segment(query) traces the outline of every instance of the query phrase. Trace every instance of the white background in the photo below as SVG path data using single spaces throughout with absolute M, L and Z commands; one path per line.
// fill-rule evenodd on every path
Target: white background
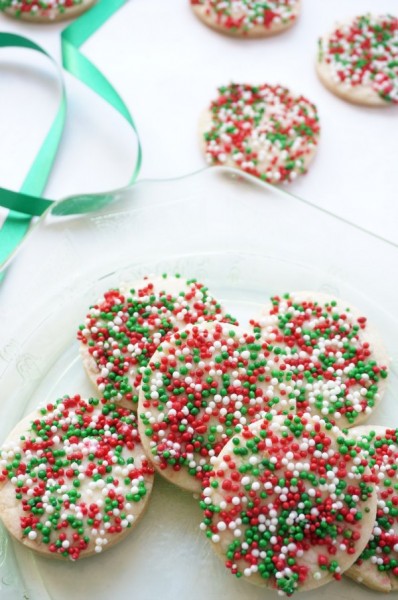
M 311 99 L 319 108 L 322 129 L 319 150 L 308 174 L 289 186 L 288 190 L 393 241 L 398 242 L 397 163 L 398 107 L 369 109 L 348 104 L 329 93 L 317 79 L 314 68 L 318 36 L 331 28 L 336 21 L 377 8 L 378 12 L 398 12 L 395 0 L 360 0 L 303 0 L 303 11 L 298 22 L 291 30 L 270 39 L 244 40 L 228 38 L 210 30 L 195 18 L 187 0 L 131 0 L 85 45 L 84 51 L 109 78 L 121 94 L 133 114 L 142 139 L 144 158 L 140 178 L 162 178 L 185 174 L 202 168 L 205 164 L 199 148 L 197 127 L 198 115 L 215 94 L 217 86 L 231 81 L 281 83 Z M 56 199 L 72 193 L 101 191 L 126 184 L 132 172 L 135 144 L 132 131 L 117 114 L 82 85 L 66 74 L 69 99 L 69 110 L 66 129 L 59 154 L 46 192 L 48 197 Z M 16 50 L 0 50 L 0 185 L 18 189 L 54 116 L 58 99 L 56 78 L 48 62 L 31 52 Z M 34 39 L 59 59 L 59 33 L 66 24 L 30 25 L 0 16 L 1 30 L 16 32 Z M 0 314 L 12 314 L 22 287 L 28 292 L 31 279 L 41 277 L 36 268 L 18 270 L 18 257 L 11 268 L 13 272 L 0 287 Z M 329 243 L 342 243 L 324 237 Z
M 188 173 L 205 166 L 198 145 L 197 117 L 213 96 L 218 85 L 234 81 L 281 83 L 311 98 L 319 107 L 322 130 L 319 152 L 308 175 L 286 189 L 398 243 L 397 160 L 398 106 L 380 111 L 351 106 L 332 96 L 317 80 L 314 70 L 317 37 L 340 19 L 370 10 L 398 12 L 395 0 L 303 0 L 303 14 L 294 28 L 278 37 L 256 41 L 228 39 L 206 28 L 192 14 L 187 0 L 131 0 L 86 44 L 84 51 L 117 87 L 134 116 L 143 142 L 144 158 L 141 178 L 170 177 Z M 204 547 L 204 538 L 198 534 L 187 501 L 173 492 L 166 496 L 158 494 L 158 504 L 151 503 L 152 517 L 176 520 L 172 560 L 177 560 L 185 577 L 175 577 L 174 571 L 165 569 L 158 581 L 156 571 L 148 578 L 146 560 L 153 547 L 162 559 L 170 555 L 169 529 L 141 529 L 143 537 L 132 536 L 130 542 L 138 545 L 136 554 L 123 551 L 124 545 L 105 556 L 104 569 L 98 571 L 97 562 L 82 564 L 84 577 L 76 577 L 76 566 L 48 564 L 48 583 L 67 595 L 93 593 L 92 581 L 104 582 L 97 595 L 108 599 L 116 584 L 107 574 L 124 572 L 127 590 L 132 598 L 131 580 L 137 588 L 144 577 L 143 589 L 160 587 L 167 597 L 182 597 L 187 581 L 193 599 L 218 580 L 227 596 L 263 596 L 253 588 L 246 591 L 209 555 L 201 572 L 191 558 L 196 537 Z M 101 191 L 126 184 L 131 174 L 135 150 L 133 135 L 122 119 L 80 83 L 66 75 L 69 98 L 69 111 L 66 131 L 46 195 L 56 199 L 72 193 Z M 48 332 L 41 332 L 45 347 L 36 346 L 35 328 L 41 319 L 28 318 L 40 308 L 44 317 L 55 289 L 63 278 L 64 288 L 71 287 L 76 256 L 68 256 L 73 247 L 65 232 L 54 226 L 50 232 L 41 228 L 43 248 L 56 243 L 58 251 L 48 254 L 47 263 L 42 268 L 36 258 L 44 255 L 38 239 L 28 242 L 0 285 L 0 370 L 20 354 L 18 333 L 24 321 L 31 336 L 32 354 L 21 354 L 22 366 L 35 377 L 35 356 L 41 357 L 70 334 L 65 320 Z M 57 108 L 57 86 L 51 66 L 32 52 L 0 51 L 0 185 L 18 189 Z M 397 298 L 395 274 L 391 267 L 384 280 L 381 256 L 368 256 L 368 248 L 359 241 L 355 260 L 339 261 L 344 245 L 344 235 L 334 240 L 330 231 L 325 231 L 323 246 L 321 227 L 314 240 L 300 240 L 300 223 L 297 223 L 297 237 L 279 223 L 272 233 L 282 229 L 290 232 L 287 247 L 297 244 L 299 261 L 301 244 L 307 255 L 313 242 L 316 264 L 330 247 L 338 246 L 335 270 L 325 269 L 325 284 L 336 276 L 350 288 L 352 264 L 358 265 L 359 282 L 370 279 L 375 282 L 369 294 L 370 299 L 390 289 L 389 298 Z M 64 25 L 32 26 L 0 17 L 0 29 L 22 33 L 41 44 L 59 59 L 59 33 Z M 376 302 L 371 316 L 381 325 L 396 365 L 395 322 L 390 322 Z M 370 592 L 345 581 L 344 591 L 331 584 L 324 597 L 374 597 Z M 386 423 L 394 411 L 393 393 L 383 407 Z M 101 239 L 106 251 L 112 231 L 104 229 Z M 3 402 L 8 417 L 17 404 Z M 265 238 L 270 228 L 262 215 L 257 220 L 263 222 Z M 263 279 L 268 278 L 269 270 L 261 264 Z M 154 255 L 156 236 L 148 241 Z M 10 401 L 3 384 L 1 399 Z M 72 290 L 61 299 L 66 307 Z M 351 249 L 356 246 L 355 236 L 347 243 Z M 19 385 L 15 385 L 15 399 L 21 392 Z M 155 597 L 140 592 L 142 600 Z M 368 289 L 357 282 L 363 294 Z M 58 281 L 47 275 L 57 273 Z M 87 239 L 78 247 L 87 248 Z M 366 265 L 376 270 L 369 274 Z M 256 242 L 262 242 L 257 232 Z

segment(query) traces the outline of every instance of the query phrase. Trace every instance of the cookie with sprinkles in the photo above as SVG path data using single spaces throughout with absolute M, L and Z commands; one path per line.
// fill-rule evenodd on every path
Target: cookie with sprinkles
M 276 413 L 294 408 L 294 401 L 286 395 L 275 396 L 273 377 L 267 365 L 261 344 L 257 343 L 253 335 L 244 333 L 237 327 L 227 324 L 213 322 L 190 327 L 173 335 L 160 346 L 145 370 L 140 391 L 138 412 L 140 436 L 145 450 L 158 471 L 170 481 L 189 491 L 199 492 L 211 468 L 211 463 L 231 436 L 248 423 L 259 418 L 266 412 Z
M 103 406 L 95 399 L 85 400 L 78 396 L 62 398 L 36 411 L 18 424 L 1 447 L 0 470 L 0 516 L 7 530 L 20 542 L 43 555 L 74 560 L 105 551 L 125 537 L 132 529 L 146 507 L 153 485 L 153 468 L 144 455 L 137 428 L 135 415 L 127 409 L 110 404 Z
M 346 100 L 357 104 L 380 107 L 398 103 L 398 18 L 391 15 L 380 15 L 364 14 L 336 27 L 333 31 L 320 39 L 318 45 L 317 72 L 322 83 L 333 93 Z
M 119 289 L 110 290 L 95 304 L 91 307 L 77 334 L 85 369 L 91 381 L 97 386 L 102 397 L 135 409 L 138 401 L 138 387 L 142 379 L 141 369 L 145 368 L 161 341 L 168 335 L 192 323 L 214 320 L 225 320 L 230 323 L 236 320 L 225 313 L 220 305 L 205 286 L 195 280 L 187 280 L 180 277 L 158 276 L 145 278 L 130 285 L 124 285 Z
M 233 574 L 251 583 L 277 589 L 281 595 L 291 595 L 295 592 L 313 589 L 323 585 L 334 579 L 339 580 L 343 572 L 350 567 L 365 547 L 373 526 L 377 501 L 369 467 L 354 439 L 348 439 L 335 427 L 316 416 L 279 416 L 267 415 L 265 419 L 253 423 L 234 435 L 214 461 L 208 485 L 203 492 L 201 503 L 204 515 L 201 527 L 211 542 L 214 550 Z
M 349 435 L 355 436 L 364 457 L 369 463 L 372 470 L 371 483 L 376 486 L 377 496 L 377 512 L 374 526 L 368 544 L 354 565 L 345 573 L 356 581 L 376 590 L 386 592 L 398 590 L 398 428 L 390 428 L 371 425 L 350 429 Z
M 297 176 L 306 172 L 317 148 L 320 130 L 318 113 L 315 105 L 302 95 L 295 95 L 288 89 L 279 85 L 267 85 L 231 84 L 218 88 L 218 95 L 203 114 L 200 123 L 200 134 L 203 152 L 209 165 L 223 165 L 236 168 L 270 183 L 275 184 L 293 181 Z
M 77 17 L 95 4 L 96 0 L 0 0 L 0 11 L 3 11 L 6 15 L 31 22 L 44 23 L 60 21 Z
M 193 11 L 206 25 L 220 32 L 235 36 L 246 37 L 263 37 L 279 33 L 289 28 L 295 23 L 300 12 L 301 0 L 270 0 L 266 2 L 254 0 L 190 0 Z
M 318 292 L 296 292 L 282 296 L 275 296 L 263 310 L 259 319 L 252 322 L 256 336 L 268 344 L 268 349 L 273 358 L 275 369 L 282 369 L 296 399 L 298 415 L 304 412 L 318 413 L 323 417 L 333 420 L 340 427 L 352 427 L 366 420 L 384 395 L 387 385 L 387 370 L 389 358 L 377 331 L 359 310 L 343 300 Z

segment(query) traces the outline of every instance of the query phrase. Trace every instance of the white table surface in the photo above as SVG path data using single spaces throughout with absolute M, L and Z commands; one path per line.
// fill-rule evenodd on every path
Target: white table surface
M 205 164 L 198 145 L 197 117 L 214 95 L 217 86 L 231 81 L 281 83 L 307 96 L 319 106 L 322 131 L 318 154 L 308 174 L 289 186 L 288 190 L 398 244 L 397 158 L 398 106 L 380 110 L 353 106 L 333 96 L 318 82 L 314 68 L 317 38 L 338 20 L 375 9 L 375 0 L 303 0 L 303 11 L 299 21 L 290 31 L 270 39 L 256 40 L 237 40 L 220 35 L 203 26 L 192 14 L 187 0 L 131 0 L 85 45 L 84 51 L 110 79 L 131 110 L 142 138 L 144 157 L 140 178 L 166 178 L 185 174 L 202 168 Z M 66 75 L 69 98 L 68 120 L 60 151 L 45 194 L 56 199 L 73 193 L 102 191 L 124 185 L 131 176 L 135 143 L 132 133 L 121 118 L 80 83 Z M 57 106 L 57 84 L 48 62 L 31 52 L 2 50 L 0 54 L 0 181 L 2 186 L 18 189 L 53 117 Z M 40 278 L 40 270 L 35 264 L 35 248 L 28 244 L 12 265 L 6 279 L 0 286 L 0 349 L 12 335 L 15 319 L 23 304 L 25 317 L 29 316 L 29 306 L 24 299 Z M 0 30 L 24 34 L 42 45 L 59 59 L 59 33 L 65 25 L 29 25 L 0 16 Z M 377 0 L 377 12 L 398 13 L 396 0 Z M 51 287 L 51 282 L 43 282 L 43 298 Z M 41 302 L 41 297 L 30 300 L 32 306 Z
M 86 44 L 84 51 L 109 78 L 122 95 L 134 116 L 143 143 L 144 159 L 140 178 L 162 178 L 186 174 L 205 166 L 198 144 L 197 125 L 198 115 L 214 94 L 217 86 L 232 80 L 237 81 L 282 83 L 309 97 L 319 106 L 322 134 L 318 154 L 308 175 L 295 182 L 288 190 L 367 229 L 398 243 L 397 158 L 398 107 L 379 111 L 351 106 L 332 96 L 317 80 L 313 66 L 318 35 L 331 27 L 335 20 L 370 10 L 398 12 L 395 0 L 303 0 L 304 10 L 299 22 L 290 32 L 268 40 L 233 40 L 212 32 L 195 19 L 186 0 L 131 0 Z M 68 120 L 60 151 L 46 192 L 48 197 L 56 199 L 73 193 L 102 191 L 124 185 L 131 175 L 134 155 L 134 138 L 124 121 L 85 87 L 66 74 L 69 97 Z M 0 185 L 18 190 L 53 117 L 57 104 L 57 84 L 48 62 L 30 52 L 0 50 Z M 0 287 L 0 374 L 20 351 L 17 332 L 23 321 L 31 331 L 36 324 L 30 317 L 41 307 L 48 308 L 48 300 L 62 279 L 72 281 L 74 261 L 68 254 L 70 247 L 67 235 L 53 228 L 27 244 L 13 263 Z M 0 30 L 16 32 L 34 39 L 59 59 L 59 33 L 64 25 L 30 26 L 0 16 Z M 173 497 L 172 514 L 178 514 L 181 561 L 193 551 L 186 530 L 192 522 L 187 501 L 176 505 Z M 181 596 L 176 577 L 159 582 L 171 598 Z M 197 573 L 190 570 L 192 561 L 187 561 L 186 576 L 196 597 L 200 594 Z M 366 247 L 357 247 L 356 265 L 363 254 L 363 264 L 375 269 Z M 52 243 L 58 251 L 48 255 L 44 267 L 40 266 L 44 251 Z M 26 353 L 21 357 L 26 368 L 34 371 L 35 361 Z M 332 584 L 325 593 L 325 598 L 339 597 L 340 591 Z M 79 579 L 72 575 L 67 583 L 80 593 Z M 332 240 L 325 230 L 325 244 L 343 244 L 344 240 Z M 59 271 L 59 281 L 51 280 L 46 274 L 55 271 L 54 263 Z M 140 566 L 145 553 L 139 554 L 135 572 L 146 573 Z M 381 261 L 377 256 L 377 276 L 383 277 Z M 390 280 L 387 287 L 396 293 L 397 283 Z M 236 586 L 236 582 L 226 574 L 226 585 Z M 334 275 L 343 277 L 345 270 L 343 265 Z M 356 593 L 361 596 L 368 593 L 359 587 Z M 118 560 L 117 549 L 109 560 Z M 392 338 L 390 348 L 397 357 Z M 4 388 L 0 400 L 7 400 Z M 105 588 L 100 590 L 104 597 L 109 592 Z M 70 595 L 69 586 L 63 588 Z

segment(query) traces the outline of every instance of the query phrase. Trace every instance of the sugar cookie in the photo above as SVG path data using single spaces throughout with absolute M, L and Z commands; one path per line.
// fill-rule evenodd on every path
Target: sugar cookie
M 200 124 L 200 132 L 203 152 L 209 165 L 223 165 L 240 169 L 267 182 L 275 184 L 292 181 L 300 174 L 305 173 L 316 151 L 320 131 L 318 115 L 315 105 L 302 96 L 295 96 L 287 88 L 265 84 L 256 86 L 245 84 L 232 84 L 218 88 L 218 96 L 202 116 Z
M 163 276 L 165 277 L 149 277 L 129 285 L 124 285 L 120 289 L 108 291 L 90 310 L 83 325 L 79 327 L 78 338 L 81 343 L 81 353 L 86 372 L 104 399 L 115 401 L 135 410 L 138 399 L 138 387 L 142 379 L 141 369 L 145 367 L 159 344 L 167 335 L 184 327 L 188 324 L 214 319 L 218 320 L 235 321 L 230 316 L 225 314 L 220 305 L 213 297 L 205 286 L 195 280 Z
M 176 333 L 160 346 L 144 372 L 138 410 L 140 436 L 148 457 L 152 458 L 154 466 L 165 478 L 189 491 L 198 492 L 211 467 L 212 462 L 229 438 L 246 424 L 261 417 L 264 412 L 279 412 L 292 410 L 294 403 L 288 396 L 275 396 L 273 378 L 264 356 L 261 344 L 256 343 L 253 335 L 243 333 L 239 328 L 224 323 L 208 323 L 192 327 Z
M 26 546 L 46 556 L 76 560 L 108 549 L 127 535 L 145 509 L 153 485 L 153 469 L 144 455 L 139 437 L 134 414 L 127 409 L 110 404 L 102 406 L 97 399 L 84 400 L 79 396 L 62 398 L 36 411 L 17 425 L 1 448 L 0 469 L 0 515 L 4 525 L 15 538 Z
M 334 579 L 339 580 L 343 572 L 350 567 L 365 547 L 373 526 L 377 501 L 375 490 L 369 482 L 371 473 L 354 440 L 345 438 L 339 430 L 316 416 L 270 416 L 251 424 L 233 436 L 213 462 L 213 469 L 203 493 L 201 504 L 204 511 L 204 518 L 201 526 L 212 543 L 213 548 L 232 573 L 248 582 L 277 589 L 282 595 L 316 588 Z
M 388 592 L 398 590 L 398 428 L 393 429 L 379 426 L 370 425 L 354 428 L 349 431 L 349 436 L 355 436 L 362 453 L 372 469 L 372 482 L 376 487 L 378 499 L 377 512 L 375 523 L 369 542 L 357 561 L 346 573 L 350 577 L 360 583 L 378 591 Z
M 291 27 L 297 19 L 301 6 L 301 0 L 270 0 L 266 3 L 256 0 L 190 0 L 193 11 L 205 24 L 220 32 L 235 36 L 250 37 L 263 37 L 275 34 Z
M 268 344 L 269 352 L 274 355 L 275 367 L 283 370 L 286 379 L 294 388 L 298 413 L 313 412 L 332 420 L 340 427 L 351 427 L 364 421 L 368 418 L 385 392 L 389 358 L 377 332 L 358 309 L 344 301 L 320 292 L 295 292 L 281 297 L 275 296 L 263 310 L 259 319 L 252 322 L 257 336 Z
M 6 15 L 28 21 L 32 22 L 43 23 L 60 21 L 76 17 L 87 10 L 95 4 L 96 0 L 0 0 L 0 11 L 4 11 Z
M 386 106 L 398 103 L 398 18 L 391 15 L 378 16 L 367 14 L 355 18 L 349 22 L 341 24 L 333 31 L 319 40 L 317 65 L 317 72 L 323 84 L 332 92 L 344 99 L 357 104 L 372 106 Z

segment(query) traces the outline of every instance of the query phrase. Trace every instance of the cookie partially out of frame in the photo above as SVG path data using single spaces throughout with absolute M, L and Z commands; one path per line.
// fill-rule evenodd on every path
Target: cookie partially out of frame
M 256 0 L 190 0 L 193 11 L 206 25 L 219 32 L 238 37 L 265 37 L 279 33 L 291 27 L 296 21 L 301 9 L 301 0 L 271 0 L 266 3 Z
M 45 23 L 61 21 L 77 17 L 95 4 L 97 0 L 0 0 L 0 11 L 3 11 L 6 15 L 34 23 Z
M 398 103 L 398 59 L 396 50 L 398 46 L 398 18 L 391 15 L 379 15 L 365 14 L 339 25 L 330 33 L 322 37 L 319 41 L 316 67 L 318 75 L 323 84 L 332 92 L 343 99 L 356 104 L 377 107 L 387 106 Z
M 335 579 L 340 580 L 343 572 L 350 567 L 365 548 L 373 527 L 377 501 L 375 490 L 369 480 L 371 472 L 354 440 L 345 437 L 340 431 L 317 416 L 268 415 L 264 418 L 243 428 L 241 432 L 233 435 L 213 463 L 213 471 L 209 474 L 208 485 L 203 491 L 201 505 L 204 514 L 201 528 L 205 531 L 213 549 L 233 574 L 250 583 L 275 589 L 284 596 L 317 588 Z
M 153 484 L 153 469 L 146 459 L 140 441 L 134 414 L 127 409 L 110 404 L 104 406 L 96 399 L 84 400 L 79 396 L 62 398 L 34 412 L 19 423 L 1 447 L 0 458 L 0 516 L 6 529 L 25 546 L 45 556 L 75 560 L 105 551 L 124 538 L 132 529 L 146 508 Z
M 271 298 L 271 302 L 264 307 L 258 319 L 252 322 L 257 337 L 266 343 L 276 371 L 282 372 L 284 384 L 289 383 L 296 400 L 298 413 L 309 412 L 333 421 L 341 428 L 348 428 L 361 423 L 370 417 L 386 391 L 389 357 L 377 331 L 360 310 L 343 300 L 321 292 L 300 291 Z
M 398 428 L 369 425 L 350 429 L 349 435 L 354 436 L 365 458 L 369 463 L 372 470 L 372 481 L 376 488 L 378 500 L 376 518 L 368 544 L 356 562 L 346 573 L 352 579 L 372 589 L 384 592 L 398 591 Z

